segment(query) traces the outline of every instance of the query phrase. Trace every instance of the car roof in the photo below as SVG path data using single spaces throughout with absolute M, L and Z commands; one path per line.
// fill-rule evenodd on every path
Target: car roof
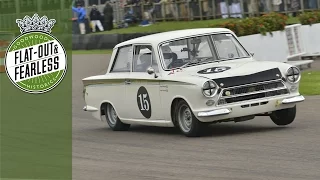
M 128 45 L 135 44 L 143 43 L 154 44 L 158 45 L 159 43 L 167 41 L 172 39 L 181 38 L 188 36 L 192 36 L 204 34 L 217 33 L 224 33 L 222 32 L 234 33 L 230 30 L 225 28 L 195 28 L 197 29 L 192 29 L 178 30 L 165 32 L 148 35 L 136 38 L 117 44 L 114 48 L 116 48 Z

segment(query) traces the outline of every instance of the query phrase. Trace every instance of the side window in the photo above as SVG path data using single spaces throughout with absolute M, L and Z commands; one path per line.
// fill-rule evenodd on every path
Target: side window
M 131 67 L 132 53 L 132 46 L 125 46 L 127 47 L 122 47 L 119 49 L 115 58 L 116 58 L 113 64 L 113 66 L 111 70 L 111 74 L 113 72 L 130 72 Z
M 153 49 L 151 45 L 137 45 L 135 46 L 134 47 L 133 66 L 133 72 L 146 72 L 149 67 L 153 67 L 157 73 L 159 71 L 158 66 Z

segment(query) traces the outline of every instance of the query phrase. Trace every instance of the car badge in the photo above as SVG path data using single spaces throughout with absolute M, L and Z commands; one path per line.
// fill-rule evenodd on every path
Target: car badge
M 275 75 L 278 77 L 280 77 L 280 75 L 278 74 Z
M 224 86 L 224 84 L 222 83 L 220 83 L 220 86 Z

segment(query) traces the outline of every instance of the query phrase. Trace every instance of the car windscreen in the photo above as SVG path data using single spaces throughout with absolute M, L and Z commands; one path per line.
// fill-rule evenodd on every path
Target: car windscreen
M 160 47 L 162 57 L 162 61 L 165 68 L 163 69 L 169 69 L 183 67 L 187 64 L 194 65 L 202 64 L 208 62 L 216 61 L 221 60 L 228 60 L 237 58 L 250 57 L 249 55 L 233 35 L 229 34 L 217 34 L 213 35 L 205 35 L 176 40 L 169 42 L 161 44 Z

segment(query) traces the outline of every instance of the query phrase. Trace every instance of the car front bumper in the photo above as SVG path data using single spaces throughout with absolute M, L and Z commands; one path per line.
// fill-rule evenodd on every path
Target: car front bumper
M 98 109 L 94 107 L 86 105 L 86 106 L 83 107 L 83 110 L 86 111 L 90 112 L 94 112 L 98 111 Z
M 267 99 L 262 99 L 253 101 L 240 103 L 222 107 L 219 109 L 204 111 L 195 112 L 195 114 L 198 118 L 200 121 L 207 122 L 219 120 L 224 119 L 239 117 L 250 115 L 258 114 L 260 113 L 264 113 L 277 110 L 293 107 L 295 103 L 298 103 L 303 101 L 306 99 L 301 95 L 298 96 L 281 98 L 276 98 L 265 100 Z M 244 108 L 243 105 L 246 104 L 250 104 L 248 107 Z M 261 104 L 264 102 L 269 102 L 265 104 Z
M 301 102 L 305 100 L 305 99 L 301 94 L 300 96 L 290 97 L 292 98 L 287 98 L 282 100 L 282 104 L 288 104 Z

